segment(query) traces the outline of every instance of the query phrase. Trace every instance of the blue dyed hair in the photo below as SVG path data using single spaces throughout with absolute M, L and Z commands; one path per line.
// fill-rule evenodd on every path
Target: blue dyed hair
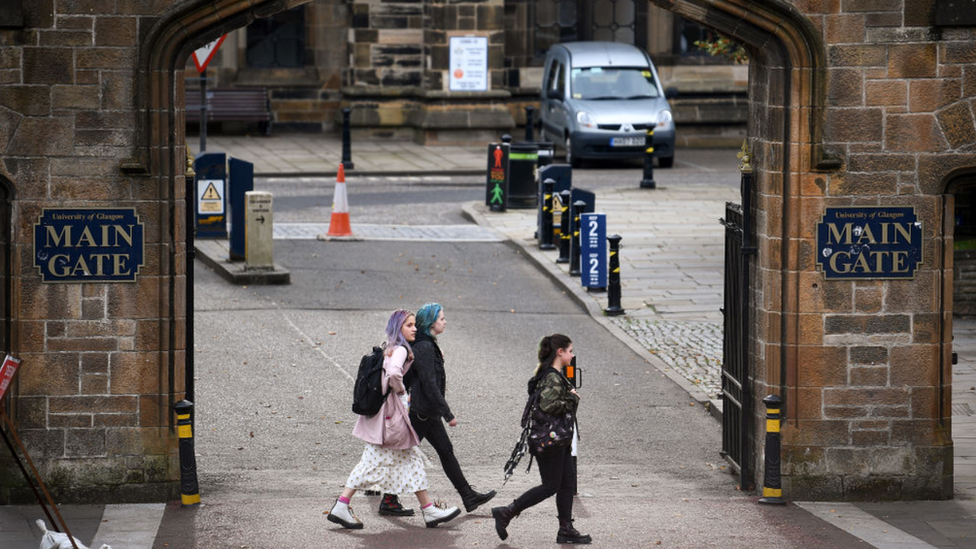
M 408 355 L 413 353 L 410 344 L 404 337 L 402 333 L 402 327 L 411 316 L 415 316 L 413 312 L 403 309 L 398 309 L 392 313 L 386 328 L 386 334 L 387 338 L 385 348 L 391 351 L 397 346 L 402 345 L 407 349 Z
M 416 316 L 417 330 L 428 336 L 431 336 L 430 329 L 437 320 L 439 314 L 443 309 L 441 305 L 437 303 L 427 303 L 418 309 Z

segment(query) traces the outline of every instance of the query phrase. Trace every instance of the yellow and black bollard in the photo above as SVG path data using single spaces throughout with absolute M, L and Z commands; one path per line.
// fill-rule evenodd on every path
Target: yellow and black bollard
M 654 179 L 653 172 L 654 146 L 653 144 L 654 132 L 654 124 L 650 124 L 645 139 L 645 152 L 643 168 L 643 177 L 639 187 L 652 189 L 656 188 L 656 183 Z
M 539 239 L 539 249 L 544 250 L 552 250 L 556 248 L 553 242 L 553 234 L 554 230 L 553 223 L 553 214 L 554 200 L 553 193 L 555 186 L 555 180 L 550 178 L 543 181 L 543 193 L 541 229 Z
M 559 257 L 556 259 L 556 263 L 567 263 L 570 259 L 570 240 L 571 236 L 569 227 L 570 211 L 571 191 L 565 190 L 558 194 L 558 200 L 560 204 L 560 232 Z
M 587 203 L 582 200 L 578 200 L 571 204 L 572 235 L 570 251 L 570 267 L 569 272 L 570 276 L 580 276 L 581 272 L 580 237 L 581 232 L 580 227 L 581 215 L 586 212 Z
M 766 422 L 765 456 L 764 477 L 762 496 L 758 503 L 777 505 L 785 505 L 786 501 L 782 497 L 781 470 L 781 448 L 780 433 L 782 401 L 777 395 L 770 395 L 762 400 L 767 409 Z
M 608 307 L 604 311 L 607 316 L 616 316 L 623 315 L 625 312 L 621 305 L 620 263 L 619 262 L 619 244 L 622 238 L 619 234 L 612 234 L 607 237 L 609 242 L 608 281 Z
M 177 423 L 179 442 L 181 485 L 181 498 L 183 506 L 200 505 L 199 487 L 197 477 L 191 418 L 193 407 L 193 403 L 187 400 L 182 400 L 174 404 L 174 410 L 177 416 Z

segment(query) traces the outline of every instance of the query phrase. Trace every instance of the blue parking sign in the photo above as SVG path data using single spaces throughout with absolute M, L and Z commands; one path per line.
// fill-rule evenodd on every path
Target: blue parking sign
M 608 274 L 606 230 L 606 214 L 600 213 L 585 213 L 580 216 L 580 228 L 581 278 L 582 286 L 590 288 L 606 288 Z

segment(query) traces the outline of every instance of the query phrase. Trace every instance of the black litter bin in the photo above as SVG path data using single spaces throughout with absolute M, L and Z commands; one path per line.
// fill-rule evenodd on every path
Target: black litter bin
M 514 209 L 527 209 L 536 207 L 538 198 L 537 193 L 537 165 L 539 154 L 539 146 L 535 143 L 517 142 L 511 144 L 509 155 L 509 174 L 508 207 Z

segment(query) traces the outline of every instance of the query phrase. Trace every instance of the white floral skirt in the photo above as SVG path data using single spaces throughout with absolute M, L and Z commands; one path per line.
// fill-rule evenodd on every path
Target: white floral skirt
M 423 461 L 423 456 L 418 447 L 403 449 L 386 448 L 366 442 L 362 458 L 351 473 L 345 487 L 358 490 L 375 488 L 383 493 L 392 494 L 411 493 L 428 489 L 428 483 Z

